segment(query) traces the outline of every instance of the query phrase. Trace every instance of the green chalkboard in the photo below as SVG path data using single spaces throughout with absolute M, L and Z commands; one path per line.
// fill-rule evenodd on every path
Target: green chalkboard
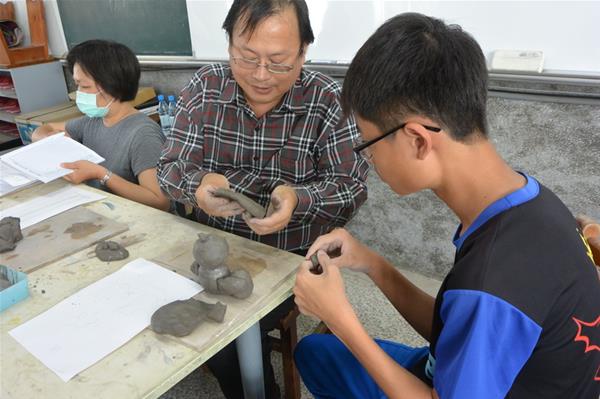
M 186 4 L 186 0 L 58 0 L 59 11 L 68 48 L 89 39 L 104 39 L 117 41 L 126 45 L 139 55 L 192 55 L 190 32 Z

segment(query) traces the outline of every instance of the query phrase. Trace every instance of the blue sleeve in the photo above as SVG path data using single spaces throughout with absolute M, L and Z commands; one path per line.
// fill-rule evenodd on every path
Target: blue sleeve
M 449 290 L 444 295 L 440 313 L 444 324 L 435 348 L 435 360 L 434 387 L 441 399 L 470 398 L 480 398 L 497 399 L 505 398 L 516 377 L 533 352 L 541 332 L 541 327 L 521 311 L 506 301 L 484 292 L 468 290 Z

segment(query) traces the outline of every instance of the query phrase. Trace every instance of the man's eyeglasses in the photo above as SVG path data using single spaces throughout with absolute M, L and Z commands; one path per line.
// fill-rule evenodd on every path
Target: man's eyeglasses
M 400 125 L 371 140 L 362 143 L 354 147 L 353 151 L 358 154 L 364 150 L 368 147 L 372 145 L 386 137 L 391 135 L 395 133 L 399 130 L 404 128 L 407 123 L 404 123 Z M 428 130 L 436 133 L 441 131 L 442 129 L 438 127 L 435 127 L 421 124 L 424 128 Z
M 231 60 L 239 67 L 247 70 L 253 70 L 263 66 L 270 72 L 276 74 L 283 74 L 288 73 L 293 70 L 294 66 L 286 64 L 270 63 L 262 64 L 256 59 L 249 59 L 241 57 L 236 57 L 230 56 Z

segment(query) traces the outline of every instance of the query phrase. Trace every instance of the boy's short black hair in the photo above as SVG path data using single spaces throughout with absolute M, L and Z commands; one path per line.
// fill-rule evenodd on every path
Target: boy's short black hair
M 304 0 L 234 0 L 234 1 L 227 15 L 222 27 L 227 33 L 230 44 L 231 42 L 235 24 L 239 21 L 244 24 L 242 33 L 247 33 L 251 36 L 259 23 L 265 19 L 279 13 L 286 8 L 290 6 L 294 8 L 298 21 L 300 41 L 303 47 L 314 42 L 314 37 L 309 17 L 309 13 L 307 5 Z
M 404 122 L 403 118 L 410 114 L 425 116 L 437 122 L 456 140 L 466 141 L 475 134 L 487 136 L 486 106 L 487 94 L 487 69 L 484 56 L 477 42 L 457 25 L 446 25 L 443 21 L 416 13 L 404 13 L 389 19 L 370 37 L 357 53 L 349 68 L 343 85 L 342 102 L 346 113 L 354 113 L 385 131 Z
M 140 76 L 140 66 L 137 57 L 127 46 L 116 42 L 103 40 L 88 40 L 77 45 L 71 49 L 67 56 L 68 69 L 73 73 L 73 68 L 76 63 L 88 75 L 108 94 L 121 102 L 133 100 L 137 94 Z

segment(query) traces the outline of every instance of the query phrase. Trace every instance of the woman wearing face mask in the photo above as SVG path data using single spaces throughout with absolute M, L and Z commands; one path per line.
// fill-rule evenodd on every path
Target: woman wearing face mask
M 119 43 L 101 40 L 91 40 L 79 44 L 70 51 L 67 57 L 68 66 L 78 87 L 76 101 L 78 108 L 85 116 L 66 122 L 45 124 L 34 131 L 31 140 L 36 141 L 60 132 L 64 132 L 105 158 L 105 162 L 98 165 L 84 160 L 63 164 L 62 166 L 74 171 L 64 179 L 76 184 L 83 182 L 112 192 L 123 197 L 166 211 L 169 207 L 169 201 L 160 190 L 156 176 L 156 166 L 164 140 L 159 126 L 148 117 L 134 108 L 130 101 L 136 97 L 140 75 L 140 67 L 137 58 L 130 49 Z

